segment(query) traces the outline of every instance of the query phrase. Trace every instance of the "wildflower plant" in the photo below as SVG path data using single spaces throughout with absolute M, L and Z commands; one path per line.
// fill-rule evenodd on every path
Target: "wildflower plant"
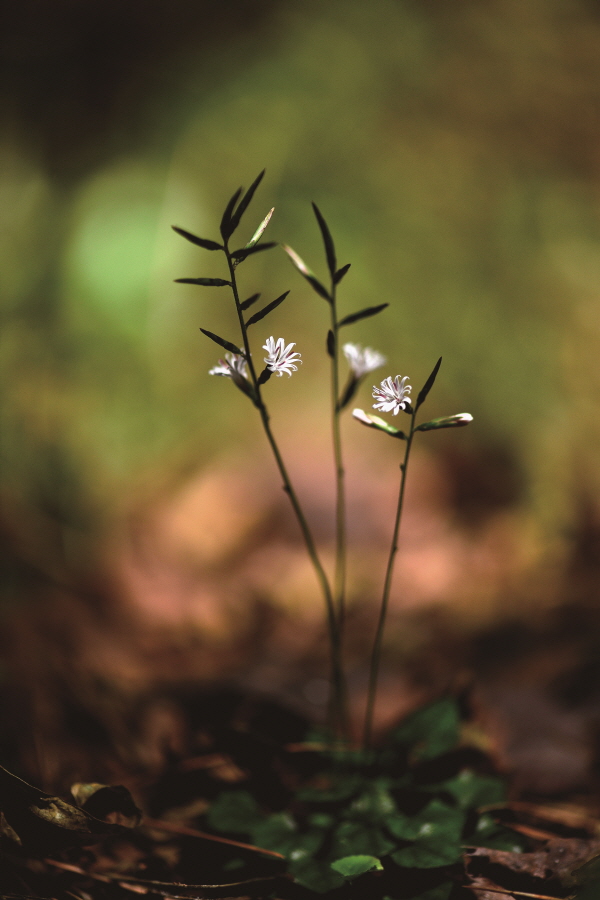
M 399 727 L 388 748 L 381 751 L 372 748 L 373 724 L 382 646 L 400 530 L 408 467 L 413 442 L 417 433 L 465 426 L 473 419 L 467 412 L 418 423 L 416 419 L 434 384 L 441 365 L 441 357 L 414 400 L 409 375 L 389 375 L 372 388 L 374 410 L 397 417 L 402 412 L 409 418 L 404 431 L 381 417 L 357 408 L 352 412 L 356 421 L 403 443 L 398 502 L 370 659 L 368 693 L 361 750 L 350 749 L 343 661 L 343 642 L 346 605 L 346 495 L 340 419 L 366 377 L 387 363 L 384 356 L 372 348 L 340 340 L 342 330 L 386 309 L 386 302 L 339 316 L 337 291 L 351 265 L 338 266 L 334 240 L 319 207 L 312 205 L 323 242 L 328 278 L 322 281 L 291 247 L 282 245 L 293 265 L 327 307 L 328 317 L 325 347 L 330 360 L 330 412 L 336 491 L 336 550 L 333 576 L 327 573 L 273 432 L 264 391 L 270 377 L 295 374 L 302 360 L 294 342 L 272 334 L 262 338 L 261 351 L 253 357 L 251 340 L 258 324 L 286 300 L 289 290 L 252 313 L 261 296 L 257 292 L 242 300 L 237 270 L 249 256 L 274 248 L 277 244 L 261 240 L 274 212 L 270 210 L 247 243 L 232 250 L 232 240 L 263 176 L 262 172 L 245 193 L 239 188 L 226 206 L 220 225 L 221 241 L 203 239 L 175 226 L 180 236 L 206 250 L 225 254 L 229 278 L 203 277 L 178 279 L 180 283 L 228 288 L 235 306 L 239 325 L 238 345 L 202 327 L 201 332 L 227 352 L 209 374 L 230 378 L 256 407 L 324 598 L 330 649 L 330 676 L 329 739 L 321 755 L 322 778 L 319 785 L 308 785 L 296 792 L 293 809 L 265 814 L 245 790 L 226 791 L 211 806 L 206 825 L 219 832 L 250 835 L 255 845 L 286 858 L 289 872 L 305 887 L 323 893 L 363 875 L 387 871 L 382 858 L 401 868 L 428 870 L 455 864 L 460 854 L 460 842 L 470 828 L 504 842 L 492 821 L 483 824 L 466 813 L 475 806 L 498 801 L 503 787 L 497 779 L 484 778 L 471 771 L 450 777 L 446 765 L 443 783 L 424 786 L 411 775 L 412 768 L 454 749 L 458 739 L 458 716 L 453 701 L 445 700 Z M 426 892 L 428 900 L 445 900 L 453 884 L 444 873 L 438 891 Z M 417 794 L 420 801 L 404 804 L 402 791 Z M 342 357 L 349 369 L 342 389 L 340 372 Z
M 295 342 L 286 343 L 283 337 L 268 336 L 262 346 L 264 367 L 260 372 L 255 366 L 250 343 L 250 328 L 264 319 L 287 299 L 288 290 L 252 314 L 245 316 L 261 297 L 259 292 L 241 301 L 236 269 L 250 256 L 274 248 L 276 242 L 260 241 L 275 211 L 270 210 L 244 246 L 232 251 L 230 243 L 264 176 L 264 169 L 247 190 L 238 189 L 227 204 L 220 223 L 221 241 L 201 238 L 177 226 L 173 229 L 188 241 L 206 250 L 224 252 L 230 279 L 214 277 L 180 278 L 179 283 L 230 289 L 238 318 L 242 347 L 204 328 L 201 332 L 228 352 L 208 373 L 229 378 L 255 405 L 303 536 L 306 548 L 324 596 L 331 652 L 331 680 L 330 727 L 332 734 L 347 738 L 348 727 L 343 659 L 343 636 L 346 600 L 346 496 L 340 418 L 366 376 L 386 363 L 385 357 L 376 350 L 346 341 L 341 348 L 349 367 L 346 384 L 340 393 L 340 330 L 377 314 L 388 308 L 386 303 L 366 307 L 339 318 L 336 290 L 350 269 L 350 263 L 338 268 L 335 245 L 329 228 L 319 208 L 312 204 L 323 242 L 329 278 L 327 287 L 290 246 L 282 245 L 296 269 L 329 307 L 330 318 L 325 347 L 330 358 L 330 401 L 332 438 L 336 483 L 336 539 L 335 570 L 332 585 L 320 559 L 312 533 L 289 475 L 270 424 L 270 418 L 262 390 L 272 375 L 291 376 L 302 362 L 301 354 L 294 350 Z M 374 408 L 396 416 L 402 411 L 411 416 L 408 434 L 377 417 L 355 408 L 353 415 L 359 422 L 406 442 L 397 512 L 371 660 L 369 689 L 364 730 L 365 748 L 370 745 L 381 648 L 399 532 L 408 462 L 415 432 L 467 425 L 472 418 L 466 413 L 415 425 L 415 416 L 434 384 L 441 362 L 441 357 L 416 399 L 414 410 L 410 402 L 411 388 L 408 376 L 389 376 L 373 388 Z

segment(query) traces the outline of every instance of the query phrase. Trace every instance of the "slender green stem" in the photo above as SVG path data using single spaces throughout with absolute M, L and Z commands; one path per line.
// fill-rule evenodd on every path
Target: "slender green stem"
M 327 576 L 318 554 L 315 542 L 288 473 L 276 441 L 271 429 L 268 411 L 262 398 L 260 386 L 252 358 L 247 332 L 240 301 L 234 262 L 226 244 L 225 249 L 230 275 L 230 279 L 243 341 L 244 350 L 262 424 L 283 482 L 283 488 L 289 498 L 300 528 L 308 554 L 314 569 L 325 600 L 331 657 L 330 658 L 332 693 L 330 707 L 331 729 L 333 733 L 339 732 L 344 733 L 343 692 L 343 681 L 341 661 L 341 650 L 333 596 Z
M 386 571 L 377 628 L 371 655 L 368 690 L 364 729 L 364 749 L 368 750 L 371 745 L 374 715 L 383 637 L 390 595 L 395 559 L 398 548 L 399 533 L 402 514 L 408 465 L 415 426 L 416 409 L 412 414 L 409 434 L 408 434 L 403 462 L 400 467 L 401 475 L 398 502 L 391 546 Z
M 332 417 L 332 432 L 336 478 L 336 549 L 334 590 L 338 625 L 341 636 L 343 632 L 345 613 L 346 576 L 346 521 L 345 498 L 345 475 L 343 461 L 340 422 L 341 418 L 339 404 L 340 399 L 339 382 L 339 347 L 338 343 L 339 331 L 336 306 L 336 286 L 332 279 L 331 292 L 331 327 L 334 338 L 333 345 L 333 354 L 331 358 L 331 395 Z
M 331 361 L 331 393 L 332 437 L 336 478 L 336 542 L 334 592 L 341 668 L 340 675 L 341 680 L 340 693 L 340 710 L 342 733 L 347 734 L 348 724 L 347 697 L 343 661 L 343 637 L 345 620 L 346 592 L 346 528 L 345 475 L 343 461 L 340 423 L 339 354 L 339 327 L 337 318 L 335 281 L 332 277 L 330 290 L 331 302 L 331 328 L 333 335 L 333 343 Z

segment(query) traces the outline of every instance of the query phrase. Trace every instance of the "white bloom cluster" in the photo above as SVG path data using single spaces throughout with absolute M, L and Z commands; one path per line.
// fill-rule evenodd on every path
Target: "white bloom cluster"
M 220 359 L 218 365 L 209 370 L 209 374 L 218 376 L 231 377 L 234 375 L 242 376 L 243 378 L 247 378 L 248 372 L 246 359 L 242 356 L 237 354 L 226 352 L 226 360 Z
M 412 387 L 408 383 L 408 376 L 402 377 L 398 374 L 395 378 L 389 377 L 382 381 L 380 388 L 373 386 L 373 397 L 378 401 L 373 404 L 373 408 L 378 409 L 384 412 L 392 412 L 396 416 L 400 410 L 404 411 L 406 407 L 410 402 L 410 394 Z
M 343 351 L 353 374 L 357 379 L 380 367 L 385 364 L 387 360 L 381 353 L 368 347 L 363 349 L 360 345 L 352 343 L 347 343 L 343 345 Z
M 299 352 L 292 352 L 295 343 L 291 343 L 286 346 L 283 337 L 276 340 L 271 336 L 267 340 L 263 348 L 267 351 L 268 355 L 264 360 L 268 369 L 280 377 L 285 373 L 291 376 L 292 372 L 297 370 L 297 365 L 302 363 Z

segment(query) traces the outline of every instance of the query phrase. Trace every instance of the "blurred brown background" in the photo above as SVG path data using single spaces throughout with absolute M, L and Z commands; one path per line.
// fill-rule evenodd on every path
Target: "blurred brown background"
M 172 284 L 176 276 L 221 275 L 220 263 L 175 236 L 171 223 L 214 238 L 223 206 L 233 190 L 268 169 L 242 235 L 245 240 L 273 204 L 271 239 L 289 242 L 321 274 L 325 266 L 309 200 L 318 201 L 335 235 L 340 262 L 353 262 L 341 294 L 342 311 L 389 301 L 386 313 L 348 329 L 348 338 L 376 347 L 390 360 L 375 380 L 399 372 L 420 386 L 440 354 L 445 360 L 428 408 L 431 416 L 469 410 L 476 420 L 470 429 L 423 436 L 415 459 L 394 593 L 380 715 L 381 727 L 427 697 L 472 685 L 471 702 L 500 761 L 532 789 L 557 791 L 595 785 L 600 701 L 600 417 L 600 5 L 594 0 L 419 0 L 276 2 L 4 0 L 1 9 L 0 259 L 2 404 L 0 409 L 3 759 L 45 783 L 111 776 L 128 766 L 157 766 L 184 726 L 176 692 L 225 681 L 269 694 L 318 719 L 325 707 L 323 614 L 318 594 L 251 405 L 227 381 L 206 375 L 218 356 L 199 325 L 237 340 L 233 311 L 219 291 Z M 292 379 L 273 379 L 268 386 L 274 423 L 327 561 L 331 559 L 332 529 L 325 304 L 299 279 L 282 253 L 273 250 L 244 264 L 244 290 L 272 297 L 292 287 L 289 299 L 256 334 L 256 353 L 269 333 L 295 341 L 305 363 Z M 348 661 L 356 716 L 364 698 L 366 660 L 393 518 L 397 473 L 396 444 L 349 421 L 345 423 L 352 553 Z M 367 380 L 358 405 L 371 403 Z

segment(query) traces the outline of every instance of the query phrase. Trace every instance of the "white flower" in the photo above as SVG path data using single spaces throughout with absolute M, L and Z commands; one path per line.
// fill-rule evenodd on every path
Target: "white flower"
M 405 410 L 406 405 L 410 403 L 410 393 L 412 389 L 408 383 L 408 376 L 402 377 L 398 374 L 395 378 L 389 377 L 382 381 L 380 388 L 373 386 L 373 396 L 378 402 L 373 404 L 373 408 L 386 412 L 393 411 L 393 415 L 397 415 L 400 410 Z
M 350 343 L 343 344 L 343 350 L 352 372 L 357 379 L 385 364 L 387 360 L 383 355 L 369 347 L 362 349 L 361 345 Z
M 299 352 L 291 352 L 296 343 L 291 343 L 286 346 L 283 337 L 276 340 L 271 336 L 267 340 L 263 348 L 267 351 L 268 355 L 264 360 L 268 369 L 281 377 L 285 371 L 290 377 L 292 372 L 297 370 L 297 363 L 302 364 Z
M 226 352 L 226 360 L 220 359 L 218 365 L 210 369 L 208 374 L 220 376 L 232 377 L 232 374 L 247 378 L 247 363 L 245 358 L 240 355 Z

